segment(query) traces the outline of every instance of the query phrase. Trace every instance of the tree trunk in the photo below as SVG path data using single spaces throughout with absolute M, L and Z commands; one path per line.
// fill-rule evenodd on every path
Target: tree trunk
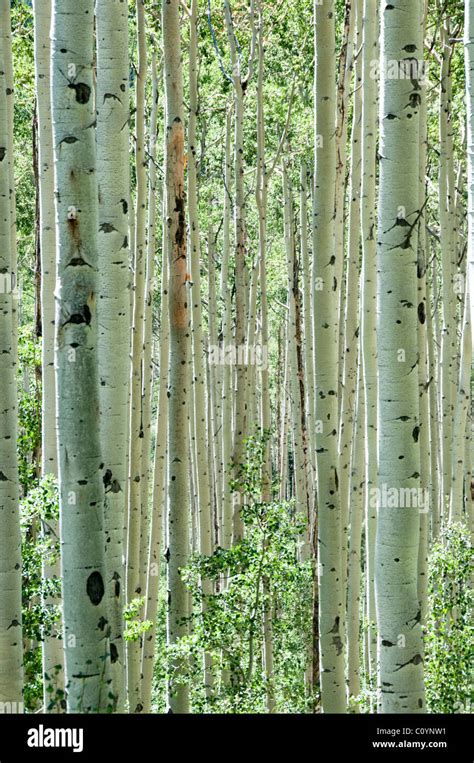
M 94 133 L 91 126 L 94 121 L 93 63 L 94 19 L 92 0 L 54 0 L 52 40 L 52 106 L 55 166 L 56 227 L 58 238 L 58 270 L 56 324 L 57 411 L 64 618 L 64 639 L 68 712 L 96 712 L 114 706 L 108 674 L 110 658 L 105 590 L 104 539 L 103 515 L 104 505 L 104 489 L 99 434 L 99 393 L 96 302 L 98 291 L 97 266 L 98 196 Z
M 13 173 L 13 141 L 8 102 L 12 97 L 9 88 L 7 72 L 11 62 L 9 2 L 2 0 L 0 11 L 1 28 L 0 33 L 0 271 L 2 278 L 0 293 L 0 376 L 2 380 L 2 403 L 0 415 L 0 557 L 2 561 L 0 576 L 2 594 L 0 610 L 0 701 L 10 708 L 10 712 L 22 712 L 23 663 L 21 573 L 21 547 L 17 450 L 17 362 L 15 304 L 16 298 L 14 252 L 12 246 L 12 228 L 15 216 L 12 210 L 11 178 Z
M 189 518 L 189 356 L 190 334 L 188 309 L 189 291 L 186 258 L 183 95 L 179 14 L 179 0 L 171 0 L 163 5 L 162 14 L 166 104 L 166 144 L 165 148 L 166 188 L 166 225 L 168 230 L 169 280 L 170 362 L 169 397 L 169 491 L 168 524 L 169 539 L 168 558 L 168 577 L 169 599 L 168 632 L 169 643 L 173 644 L 188 631 L 187 623 L 183 621 L 188 615 L 188 595 L 178 570 L 186 564 L 188 556 Z M 178 683 L 170 687 L 169 701 L 172 712 L 184 713 L 189 711 L 188 688 Z M 175 674 L 179 681 L 179 665 L 175 665 Z
M 42 384 L 42 476 L 53 474 L 56 478 L 58 473 L 56 429 L 56 399 L 54 361 L 54 337 L 55 313 L 54 294 L 56 274 L 56 243 L 54 209 L 54 166 L 51 113 L 50 33 L 51 21 L 51 0 L 34 1 L 35 59 L 35 79 L 38 119 L 39 216 L 40 220 L 39 245 L 41 270 Z M 64 692 L 64 671 L 63 648 L 60 638 L 61 622 L 56 624 L 56 632 L 44 636 L 43 647 L 43 701 L 44 711 L 58 709 L 58 691 Z M 42 574 L 45 580 L 60 578 L 60 556 L 44 560 Z M 51 521 L 44 524 L 43 533 L 52 537 L 59 534 L 59 524 Z M 59 606 L 60 600 L 54 597 L 45 597 L 42 604 L 46 607 Z
M 321 666 L 321 693 L 323 713 L 343 713 L 346 709 L 346 698 L 344 672 L 344 634 L 342 630 L 345 606 L 343 594 L 341 555 L 341 522 L 339 489 L 337 436 L 338 432 L 339 303 L 340 285 L 337 278 L 340 268 L 335 247 L 334 208 L 334 195 L 336 164 L 335 125 L 336 118 L 335 69 L 335 31 L 334 27 L 335 5 L 332 1 L 323 4 L 314 3 L 315 25 L 315 167 L 313 238 L 316 278 L 314 339 L 315 343 L 316 425 L 319 429 L 316 439 L 318 519 L 317 549 L 319 582 L 319 631 Z
M 417 228 L 419 217 L 419 157 L 421 65 L 423 52 L 421 5 L 410 0 L 398 0 L 397 5 L 384 7 L 382 14 L 382 76 L 380 120 L 380 182 L 378 236 L 378 328 L 379 418 L 378 451 L 380 457 L 375 579 L 377 619 L 379 633 L 378 650 L 379 665 L 378 684 L 380 710 L 385 713 L 424 712 L 423 649 L 417 586 L 417 572 L 419 537 L 419 509 L 416 500 L 407 506 L 406 496 L 419 491 L 420 463 L 418 387 L 417 304 Z M 398 62 L 399 77 L 390 77 L 392 61 Z M 405 76 L 407 63 L 411 66 L 410 77 Z
M 130 297 L 129 234 L 129 132 L 128 127 L 129 111 L 128 88 L 129 73 L 128 56 L 128 4 L 117 0 L 97 0 L 96 11 L 97 41 L 97 166 L 99 197 L 98 259 L 100 280 L 98 310 L 99 320 L 100 396 L 100 430 L 105 492 L 104 520 L 106 579 L 106 596 L 110 634 L 113 688 L 117 699 L 117 709 L 124 711 L 125 653 L 123 641 L 123 618 L 122 611 L 124 598 L 123 535 L 127 473 L 130 333 Z

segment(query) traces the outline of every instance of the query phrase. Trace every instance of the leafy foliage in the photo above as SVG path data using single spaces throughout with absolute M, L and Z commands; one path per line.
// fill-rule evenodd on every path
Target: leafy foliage
M 473 700 L 472 666 L 474 658 L 473 601 L 471 578 L 472 550 L 467 529 L 460 524 L 453 524 L 446 527 L 439 542 L 432 549 L 429 571 L 429 614 L 426 632 L 426 668 L 425 672 L 427 704 L 430 711 L 440 713 L 470 712 Z

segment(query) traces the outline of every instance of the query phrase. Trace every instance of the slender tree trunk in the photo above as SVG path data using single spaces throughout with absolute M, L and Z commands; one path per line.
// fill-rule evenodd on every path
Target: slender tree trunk
M 378 678 L 379 708 L 384 713 L 424 712 L 423 649 L 417 586 L 417 571 L 420 521 L 418 505 L 407 505 L 402 497 L 419 489 L 420 466 L 417 347 L 417 330 L 418 316 L 416 306 L 417 228 L 419 216 L 419 156 L 421 67 L 423 51 L 421 5 L 410 0 L 398 0 L 396 7 L 388 6 L 382 10 L 382 76 L 380 122 L 381 142 L 378 253 L 378 328 L 379 416 L 378 450 L 380 459 L 375 579 L 377 618 L 379 634 L 378 649 L 379 669 Z M 391 78 L 389 65 L 397 60 L 400 76 Z M 381 498 L 389 490 L 395 493 L 395 501 Z M 411 66 L 410 77 L 403 76 L 407 64 Z
M 443 324 L 441 336 L 441 400 L 442 430 L 443 504 L 449 503 L 451 472 L 451 451 L 453 431 L 454 406 L 456 391 L 456 365 L 457 342 L 455 309 L 456 297 L 453 278 L 454 274 L 453 261 L 455 257 L 455 243 L 453 239 L 452 210 L 454 199 L 453 144 L 452 105 L 452 79 L 451 66 L 453 50 L 447 39 L 447 31 L 443 22 L 440 33 L 442 52 L 440 79 L 439 125 L 439 144 L 440 148 L 439 169 L 439 214 L 442 274 L 442 316 Z
M 346 295 L 344 302 L 345 311 L 344 320 L 341 319 L 343 339 L 343 359 L 344 365 L 342 379 L 340 437 L 340 482 L 342 537 L 342 563 L 344 579 L 346 574 L 349 541 L 350 491 L 352 452 L 355 430 L 355 414 L 357 399 L 357 376 L 359 343 L 358 339 L 360 331 L 359 320 L 360 241 L 361 175 L 361 149 L 362 91 L 361 86 L 362 60 L 359 55 L 355 66 L 354 101 L 352 120 L 351 147 L 351 168 L 349 188 L 349 211 L 347 245 L 347 262 L 345 284 Z M 362 34 L 362 3 L 358 0 L 354 10 L 356 29 L 356 44 L 361 42 Z
M 234 164 L 235 184 L 235 293 L 236 305 L 234 343 L 237 354 L 236 372 L 235 421 L 232 459 L 234 471 L 234 477 L 238 475 L 244 454 L 244 441 L 247 435 L 248 423 L 247 396 L 247 366 L 243 357 L 246 340 L 248 282 L 249 278 L 246 260 L 247 237 L 246 220 L 246 200 L 244 178 L 244 100 L 252 70 L 254 50 L 255 32 L 253 13 L 253 0 L 251 2 L 252 47 L 249 56 L 249 63 L 246 76 L 242 72 L 241 53 L 235 33 L 231 9 L 228 0 L 224 0 L 225 25 L 230 48 L 232 69 L 232 81 L 234 92 L 235 124 Z M 233 542 L 240 540 L 243 535 L 243 526 L 240 509 L 241 501 L 241 493 L 237 491 L 234 494 L 233 519 Z
M 221 488 L 222 496 L 222 522 L 221 545 L 225 548 L 230 548 L 232 541 L 232 496 L 229 486 L 231 457 L 232 453 L 232 434 L 235 426 L 234 419 L 232 373 L 232 369 L 229 363 L 225 363 L 223 369 L 222 394 L 222 475 L 223 479 Z M 229 287 L 228 280 L 230 249 L 230 219 L 232 202 L 230 194 L 231 190 L 231 113 L 229 108 L 227 112 L 224 170 L 223 236 L 220 292 L 223 305 L 222 336 L 222 348 L 224 357 L 230 346 L 232 334 L 232 292 Z
M 151 629 L 144 637 L 142 660 L 142 696 L 143 712 L 149 713 L 151 709 L 151 701 L 156 639 L 156 620 L 162 559 L 163 529 L 166 507 L 167 445 L 168 419 L 169 334 L 169 265 L 167 232 L 165 227 L 163 233 L 163 247 L 161 277 L 161 292 L 159 362 L 159 382 L 158 407 L 156 423 L 152 510 L 150 523 L 147 584 L 146 595 L 145 620 L 152 623 Z
M 327 713 L 343 713 L 346 709 L 346 698 L 344 674 L 344 634 L 342 629 L 345 609 L 342 584 L 341 529 L 337 439 L 338 429 L 339 304 L 340 284 L 337 277 L 340 270 L 335 244 L 334 215 L 334 197 L 331 191 L 335 185 L 336 150 L 335 141 L 335 31 L 334 26 L 335 4 L 331 1 L 321 4 L 314 2 L 315 29 L 315 174 L 313 224 L 313 250 L 315 257 L 316 281 L 314 338 L 315 342 L 316 424 L 320 431 L 316 439 L 318 515 L 317 553 L 319 569 L 319 632 L 321 667 L 321 695 L 323 711 Z
M 146 519 L 147 506 L 142 505 L 142 488 L 144 423 L 143 418 L 143 377 L 145 372 L 143 360 L 145 313 L 146 265 L 146 206 L 147 192 L 145 128 L 145 83 L 147 72 L 147 62 L 144 0 L 138 0 L 136 4 L 138 61 L 136 84 L 136 144 L 135 153 L 136 175 L 136 215 L 135 224 L 132 347 L 130 430 L 129 455 L 129 484 L 128 529 L 126 562 L 127 578 L 127 604 L 145 592 L 140 565 L 140 539 L 142 516 Z M 140 689 L 140 643 L 137 639 L 127 642 L 127 692 L 130 712 L 141 712 Z
M 104 533 L 103 521 L 104 489 L 98 422 L 99 415 L 98 334 L 96 305 L 99 285 L 97 276 L 98 226 L 98 196 L 94 134 L 91 125 L 94 121 L 93 61 L 94 19 L 92 0 L 54 0 L 52 40 L 52 105 L 55 169 L 56 226 L 58 238 L 58 272 L 56 322 L 57 411 L 64 618 L 64 639 L 68 712 L 97 712 L 113 705 L 109 674 L 110 654 L 107 629 L 107 611 L 105 594 Z
M 54 361 L 54 335 L 55 313 L 54 294 L 56 271 L 56 242 L 54 212 L 54 166 L 51 113 L 50 33 L 51 21 L 51 0 L 34 1 L 35 53 L 35 82 L 37 98 L 38 126 L 39 139 L 38 144 L 39 214 L 40 221 L 39 244 L 41 272 L 42 387 L 42 475 L 51 474 L 57 477 L 56 404 Z M 43 702 L 45 711 L 57 709 L 58 690 L 64 692 L 64 672 L 63 649 L 59 634 L 62 626 L 60 620 L 51 634 L 45 634 L 43 642 Z M 45 580 L 60 578 L 60 559 L 53 556 L 43 562 L 42 574 Z M 60 533 L 58 523 L 44 523 L 43 534 L 52 538 Z M 45 607 L 57 607 L 60 603 L 59 598 L 48 596 L 42 600 Z
M 366 617 L 368 622 L 367 639 L 367 651 L 370 680 L 375 684 L 376 662 L 376 625 L 374 576 L 375 562 L 376 504 L 370 499 L 377 486 L 377 346 L 376 323 L 376 174 L 377 128 L 377 105 L 378 83 L 373 70 L 373 60 L 378 61 L 378 15 L 374 13 L 372 0 L 364 0 L 363 22 L 362 129 L 361 231 L 362 235 L 361 330 L 361 348 L 364 382 L 365 433 L 366 447 L 365 524 Z
M 292 430 L 295 444 L 294 453 L 294 468 L 296 511 L 306 523 L 306 531 L 300 539 L 300 547 L 299 552 L 301 560 L 307 560 L 309 556 L 309 508 L 307 482 L 307 466 L 305 450 L 305 442 L 303 426 L 304 414 L 300 385 L 301 379 L 298 357 L 301 353 L 301 330 L 299 316 L 299 285 L 294 224 L 292 189 L 286 166 L 283 164 L 283 186 L 285 221 L 285 236 L 287 256 L 288 291 L 288 328 L 287 337 L 290 384 L 291 412 Z
M 352 460 L 350 482 L 350 538 L 348 559 L 347 632 L 348 664 L 348 689 L 349 697 L 358 697 L 361 688 L 360 651 L 361 588 L 361 541 L 364 512 L 364 440 L 364 433 L 365 423 L 364 410 L 363 367 L 359 359 L 357 389 L 357 409 L 355 417 L 354 446 L 352 450 Z M 354 708 L 358 710 L 357 703 Z
M 467 102 L 467 136 L 468 158 L 468 269 L 469 291 L 469 302 L 471 310 L 471 319 L 474 312 L 474 244 L 473 240 L 474 232 L 474 0 L 467 0 L 465 4 L 465 37 L 464 41 L 465 47 L 466 88 Z
M 200 552 L 203 556 L 211 556 L 213 547 L 212 538 L 211 506 L 206 405 L 206 370 L 204 359 L 201 294 L 201 255 L 198 210 L 196 126 L 199 106 L 198 91 L 198 0 L 192 0 L 191 7 L 189 57 L 189 74 L 190 106 L 189 111 L 187 183 L 191 257 L 191 272 L 192 284 L 190 298 L 192 302 L 193 367 L 194 417 L 196 448 L 197 499 L 198 503 Z M 210 696 L 212 689 L 212 660 L 207 652 L 204 656 L 204 684 L 206 696 Z M 202 581 L 203 606 L 205 610 L 207 598 L 212 594 L 212 582 L 204 577 Z
M 117 698 L 117 709 L 123 711 L 125 704 L 125 656 L 123 638 L 123 604 L 124 598 L 123 539 L 127 468 L 130 332 L 130 274 L 128 237 L 129 229 L 129 162 L 128 125 L 129 113 L 128 90 L 129 69 L 128 60 L 128 4 L 115 0 L 97 0 L 96 9 L 97 41 L 97 165 L 99 196 L 98 260 L 100 281 L 98 311 L 99 319 L 100 395 L 100 429 L 106 499 L 104 511 L 106 587 L 114 693 Z
M 0 491 L 0 557 L 2 561 L 1 571 L 0 640 L 0 701 L 8 704 L 12 712 L 22 712 L 22 699 L 23 677 L 22 606 L 21 587 L 22 583 L 18 469 L 16 448 L 18 423 L 17 412 L 17 363 L 15 303 L 16 298 L 14 251 L 12 244 L 12 229 L 15 218 L 12 206 L 14 202 L 11 183 L 13 172 L 13 138 L 9 113 L 9 92 L 8 71 L 11 66 L 10 17 L 9 3 L 3 0 L 0 6 L 0 249 L 0 271 L 2 278 L 0 293 L 0 376 L 2 380 L 2 403 L 0 415 L 0 460 L 1 468 Z
M 187 281 L 185 210 L 183 92 L 179 14 L 179 0 L 171 0 L 163 5 L 162 12 L 166 105 L 166 153 L 165 157 L 166 179 L 166 224 L 168 231 L 167 245 L 169 260 L 170 377 L 169 382 L 169 488 L 168 527 L 169 537 L 168 560 L 169 612 L 168 619 L 168 638 L 171 645 L 188 632 L 187 624 L 183 621 L 188 615 L 188 595 L 178 570 L 186 564 L 188 555 L 189 521 L 189 356 L 190 334 L 188 308 L 189 294 Z M 172 712 L 185 713 L 189 710 L 188 686 L 178 684 L 170 687 L 169 701 Z M 178 679 L 180 666 L 175 666 Z

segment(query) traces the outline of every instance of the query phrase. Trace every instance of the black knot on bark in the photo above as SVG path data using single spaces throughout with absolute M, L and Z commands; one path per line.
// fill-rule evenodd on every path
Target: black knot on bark
M 85 83 L 71 83 L 67 86 L 71 89 L 75 90 L 76 103 L 85 104 L 89 102 L 91 92 L 91 88 Z
M 101 574 L 97 571 L 93 571 L 89 576 L 87 580 L 86 588 L 87 594 L 92 604 L 96 606 L 100 603 L 103 597 L 104 593 L 104 585 L 103 580 Z

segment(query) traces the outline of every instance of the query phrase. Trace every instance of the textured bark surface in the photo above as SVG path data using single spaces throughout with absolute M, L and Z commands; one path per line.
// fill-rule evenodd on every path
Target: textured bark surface
M 97 166 L 99 201 L 98 249 L 100 286 L 98 307 L 99 329 L 98 345 L 100 361 L 100 432 L 105 492 L 104 523 L 105 539 L 106 597 L 109 618 L 113 684 L 118 709 L 124 709 L 125 657 L 124 653 L 122 608 L 124 599 L 123 537 L 127 471 L 130 332 L 129 198 L 128 61 L 128 4 L 122 0 L 98 0 L 96 5 L 97 31 Z
M 50 34 L 52 5 L 50 0 L 34 1 L 35 61 L 35 82 L 36 86 L 39 141 L 38 148 L 39 188 L 39 209 L 40 219 L 39 243 L 41 267 L 42 388 L 42 475 L 51 474 L 58 476 L 58 466 L 56 432 L 56 388 L 54 365 L 55 304 L 54 295 L 56 272 L 56 241 L 54 211 L 54 165 L 51 108 Z M 44 636 L 43 649 L 43 697 L 45 711 L 51 705 L 57 709 L 58 690 L 64 691 L 64 663 L 62 643 L 60 639 L 61 622 L 57 622 L 53 634 Z M 60 578 L 60 559 L 46 558 L 43 563 L 43 576 L 47 579 Z M 58 523 L 50 521 L 43 526 L 43 533 L 52 539 L 60 533 Z M 59 598 L 47 597 L 42 601 L 46 607 L 56 606 L 61 603 Z
M 419 116 L 422 83 L 419 70 L 409 79 L 402 77 L 404 63 L 422 60 L 421 3 L 399 0 L 382 10 L 380 141 L 380 193 L 379 197 L 377 306 L 379 402 L 379 488 L 394 489 L 399 497 L 395 505 L 378 500 L 375 581 L 378 634 L 378 687 L 380 712 L 425 712 L 423 680 L 423 649 L 417 586 L 417 571 L 420 521 L 418 506 L 406 505 L 402 498 L 407 489 L 418 489 L 420 484 L 417 322 L 417 226 L 419 214 L 419 183 L 418 172 L 420 127 Z M 388 77 L 389 61 L 399 61 L 400 77 Z
M 0 586 L 2 593 L 0 600 L 0 702 L 11 703 L 14 712 L 19 712 L 22 706 L 23 662 L 21 582 L 21 546 L 17 455 L 16 448 L 18 423 L 17 414 L 17 362 L 15 306 L 16 294 L 14 290 L 14 254 L 12 246 L 12 229 L 14 222 L 12 207 L 11 181 L 13 162 L 13 138 L 9 116 L 8 91 L 8 59 L 11 55 L 9 3 L 2 1 L 0 8 L 0 243 L 0 272 L 4 286 L 0 291 L 0 377 L 2 381 L 0 419 Z
M 168 637 L 171 644 L 187 633 L 187 625 L 183 620 L 188 614 L 188 595 L 178 570 L 186 564 L 188 556 L 189 490 L 189 394 L 190 376 L 189 361 L 190 335 L 188 302 L 189 292 L 186 262 L 183 95 L 178 0 L 172 0 L 163 4 L 162 12 L 166 103 L 166 223 L 168 232 L 169 278 L 170 367 L 169 396 L 168 555 L 168 582 L 169 594 Z M 169 701 L 172 712 L 189 712 L 188 686 L 175 685 L 170 687 Z M 178 674 L 180 666 L 175 666 Z
M 69 712 L 98 712 L 114 704 L 108 673 L 110 658 L 108 639 L 109 627 L 106 605 L 103 529 L 104 488 L 98 426 L 99 406 L 97 299 L 98 287 L 97 264 L 98 194 L 95 159 L 93 64 L 93 35 L 94 21 L 92 0 L 55 0 L 53 7 L 52 62 L 53 101 L 52 106 L 55 167 L 56 230 L 58 235 L 56 333 L 57 398 L 61 535 L 67 703 Z
M 345 609 L 343 592 L 341 546 L 341 512 L 339 488 L 337 435 L 338 431 L 339 304 L 340 286 L 337 275 L 340 270 L 335 247 L 334 208 L 334 189 L 336 169 L 335 121 L 336 115 L 334 2 L 327 2 L 321 5 L 315 1 L 315 165 L 313 226 L 313 243 L 316 290 L 314 296 L 314 322 L 316 401 L 315 422 L 320 431 L 316 438 L 317 473 L 318 527 L 317 547 L 319 584 L 319 630 L 321 669 L 321 693 L 323 712 L 345 712 L 346 706 L 344 671 L 344 635 L 342 629 Z

